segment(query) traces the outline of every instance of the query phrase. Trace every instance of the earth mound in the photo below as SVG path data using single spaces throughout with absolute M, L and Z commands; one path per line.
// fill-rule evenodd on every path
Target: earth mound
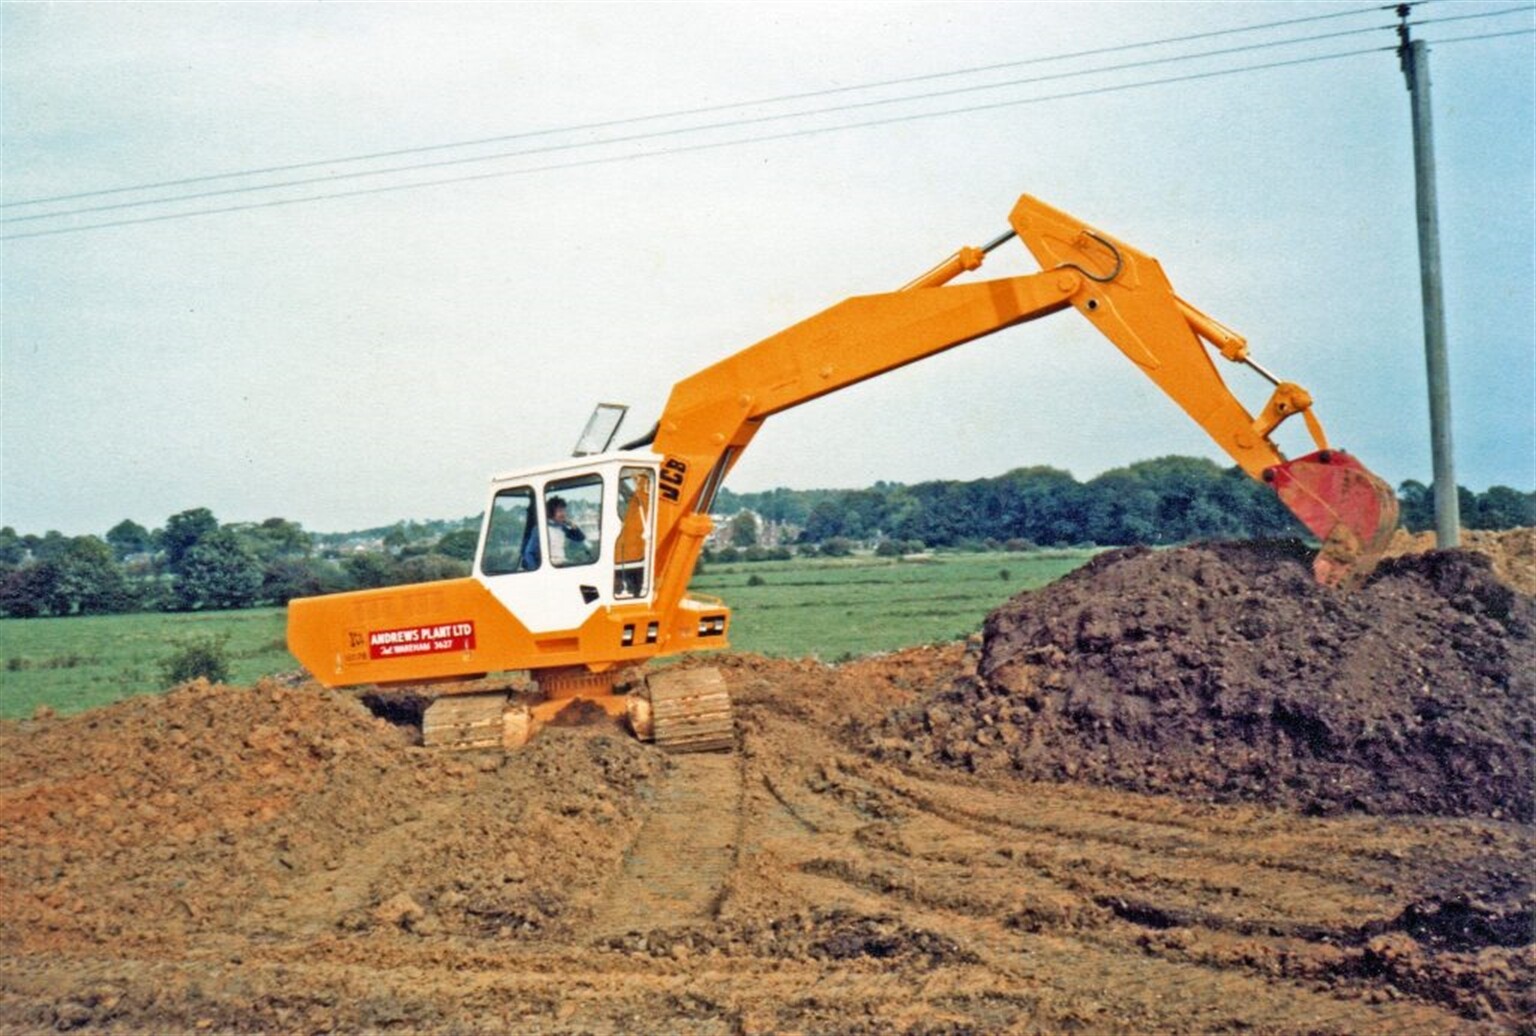
M 1518 592 L 1536 596 L 1536 527 L 1518 527 L 1499 531 L 1462 529 L 1460 536 L 1463 548 L 1488 557 L 1495 575 Z M 1388 556 L 1426 552 L 1435 549 L 1436 533 L 1428 531 L 1415 534 L 1399 529 L 1385 551 Z
M 988 617 L 978 671 L 937 696 L 891 714 L 884 733 L 907 743 L 906 755 L 985 773 L 1092 783 L 1199 798 L 1264 802 L 1310 813 L 1426 814 L 1531 821 L 1536 814 L 1536 775 L 1531 748 L 1536 719 L 1536 603 L 1495 577 L 1488 558 L 1467 551 L 1433 551 L 1388 559 L 1361 588 L 1345 594 L 1315 586 L 1301 544 L 1213 544 L 1163 551 L 1133 548 L 1108 553 L 1049 587 L 1016 597 Z
M 605 873 L 633 836 L 642 809 L 636 792 L 669 764 L 614 727 L 552 732 L 520 755 L 437 753 L 414 747 L 414 733 L 375 716 L 353 696 L 312 686 L 286 687 L 270 680 L 246 689 L 197 681 L 161 697 L 138 697 L 75 716 L 0 725 L 0 828 L 13 836 L 0 841 L 0 915 L 15 923 L 21 946 L 0 934 L 0 948 L 39 950 L 80 937 L 123 945 L 183 942 L 210 931 L 266 932 L 277 926 L 372 932 L 505 932 L 525 938 L 564 931 L 584 906 L 581 881 Z
M 244 689 L 198 684 L 73 716 L 0 723 L 0 1032 L 862 1032 L 1137 1031 L 1518 1032 L 1535 1013 L 1531 826 L 1476 818 L 1317 817 L 1247 805 L 1210 805 L 1077 783 L 1019 782 L 1010 767 L 989 780 L 945 766 L 892 764 L 870 756 L 870 736 L 893 711 L 933 702 L 980 662 L 981 639 L 842 664 L 732 656 L 717 659 L 738 706 L 736 751 L 670 756 L 636 742 L 611 722 L 547 728 L 517 751 L 439 752 L 345 693 L 272 682 Z

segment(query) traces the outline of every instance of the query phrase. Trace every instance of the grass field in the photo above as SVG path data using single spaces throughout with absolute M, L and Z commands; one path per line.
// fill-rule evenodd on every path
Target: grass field
M 284 644 L 285 611 L 279 607 L 238 611 L 0 620 L 0 719 L 29 716 L 38 704 L 47 704 L 62 713 L 75 712 L 135 694 L 156 693 L 166 688 L 159 664 L 186 640 L 211 635 L 228 638 L 225 644 L 233 683 L 248 683 L 263 675 L 298 668 Z
M 987 612 L 1017 592 L 1045 584 L 1088 560 L 1091 551 L 1051 551 L 1022 554 L 948 554 L 912 561 L 866 557 L 714 565 L 693 580 L 693 589 L 724 598 L 734 609 L 732 648 L 781 656 L 813 656 L 830 661 L 912 645 L 956 639 L 976 631 Z M 272 608 L 222 612 L 0 620 L 0 718 L 23 718 L 43 703 L 62 713 L 76 712 L 135 694 L 158 693 L 166 688 L 160 664 L 186 640 L 211 635 L 225 638 L 233 683 L 249 683 L 261 676 L 299 668 L 284 646 L 285 610 Z
M 813 656 L 828 661 L 926 643 L 955 640 L 977 631 L 988 612 L 1019 591 L 1042 586 L 1084 563 L 1094 553 L 1083 549 L 1024 553 L 942 554 L 918 561 L 863 557 L 713 565 L 691 582 L 692 589 L 724 598 L 733 610 L 731 641 L 733 649 L 788 657 Z

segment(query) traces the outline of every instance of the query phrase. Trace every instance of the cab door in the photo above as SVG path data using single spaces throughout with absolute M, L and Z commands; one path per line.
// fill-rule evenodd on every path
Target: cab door
M 570 630 L 579 627 L 593 612 L 612 600 L 613 582 L 604 548 L 605 520 L 605 504 L 610 496 L 602 472 L 592 471 L 565 476 L 555 476 L 499 487 L 493 496 L 484 531 L 476 575 L 492 594 L 533 633 Z
M 543 518 L 541 529 L 542 562 L 537 581 L 542 586 L 544 606 L 552 624 L 547 629 L 572 629 L 582 624 L 597 608 L 612 601 L 612 588 L 605 563 L 604 536 L 611 533 L 604 509 L 610 495 L 602 473 L 596 471 L 551 479 L 543 487 L 541 506 Z

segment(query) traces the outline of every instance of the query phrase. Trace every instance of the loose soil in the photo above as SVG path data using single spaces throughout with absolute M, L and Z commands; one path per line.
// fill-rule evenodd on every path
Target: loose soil
M 1529 746 L 1529 598 L 1501 597 L 1486 568 L 1432 555 L 1389 563 L 1370 585 L 1344 601 L 1291 583 L 1292 558 L 1216 548 L 1107 556 L 1037 610 L 1017 599 L 989 620 L 984 643 L 927 648 L 836 666 L 733 655 L 718 659 L 739 709 L 733 754 L 668 758 L 606 723 L 548 728 L 520 751 L 432 752 L 351 695 L 269 681 L 250 689 L 199 684 L 74 716 L 0 725 L 0 1032 L 87 1031 L 992 1032 L 1009 1031 L 1520 1032 L 1536 1014 L 1530 922 L 1536 839 L 1518 784 Z M 1284 679 L 1239 693 L 1242 659 L 1274 658 Z M 1358 778 L 1362 740 L 1375 767 L 1425 770 L 1424 776 Z M 1382 665 L 1372 704 L 1349 680 Z M 1445 707 L 1410 724 L 1404 701 Z M 1280 772 L 1271 781 L 1252 766 L 1261 751 Z M 1125 750 L 1156 776 L 1135 781 Z M 1157 648 L 1172 637 L 1191 665 Z
M 1495 577 L 1485 557 L 1461 551 L 1410 554 L 1383 562 L 1363 587 L 1345 594 L 1312 583 L 1308 550 L 1300 544 L 1224 544 L 1164 551 L 1137 548 L 1111 552 L 1043 590 L 1018 596 L 988 617 L 978 675 L 891 719 L 896 759 L 922 758 L 975 772 L 1066 779 L 1224 801 L 1252 800 L 1317 814 L 1351 811 L 1487 817 L 1531 822 L 1536 811 L 1536 605 Z
M 1536 528 L 1525 527 L 1499 531 L 1462 530 L 1460 536 L 1464 548 L 1489 559 L 1496 577 L 1524 595 L 1536 595 Z M 1386 551 L 1387 556 L 1425 553 L 1435 548 L 1436 538 L 1433 532 L 1410 533 L 1399 528 Z

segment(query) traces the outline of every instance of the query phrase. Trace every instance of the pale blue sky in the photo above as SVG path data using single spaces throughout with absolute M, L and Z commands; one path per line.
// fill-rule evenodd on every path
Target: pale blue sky
M 283 515 L 320 531 L 479 511 L 487 475 L 559 459 L 598 399 L 633 403 L 632 432 L 650 425 L 675 380 L 849 295 L 894 289 L 955 248 L 995 237 L 1018 194 L 1032 192 L 1159 257 L 1180 294 L 1248 336 L 1260 363 L 1310 388 L 1329 434 L 1392 482 L 1430 475 L 1407 98 L 1395 55 L 1386 50 L 1329 61 L 831 133 L 314 203 L 4 241 L 0 522 L 27 531 L 102 532 L 124 516 L 151 526 L 188 507 L 207 506 L 227 522 Z M 1371 7 L 1367 4 L 498 5 L 0 4 L 5 218 L 36 214 L 25 199 L 661 113 Z M 980 477 L 1035 463 L 1065 467 L 1079 477 L 1168 452 L 1222 457 L 1202 434 L 1070 312 L 1000 335 L 773 419 L 731 478 L 737 490 Z M 1533 488 L 1533 39 L 1526 35 L 1441 45 L 1431 54 L 1459 481 Z M 439 169 L 416 177 L 473 174 L 1119 84 L 1393 44 L 1386 28 L 1309 43 L 636 144 Z M 810 108 L 1390 24 L 1378 11 L 1259 32 L 800 102 Z M 1428 39 L 1532 28 L 1529 11 L 1417 28 Z M 397 176 L 182 203 L 194 209 L 403 181 Z M 1429 2 L 1414 11 L 1425 20 L 1508 10 L 1520 4 Z M 417 160 L 595 139 L 592 132 L 417 156 Z M 1029 257 L 1015 244 L 983 272 L 1024 272 Z M 1265 387 L 1238 371 L 1232 385 L 1257 410 Z M 171 206 L 73 217 L 79 223 L 177 211 Z M 70 225 L 61 220 L 0 224 L 6 235 Z M 143 199 L 111 194 L 56 208 Z M 794 106 L 725 112 L 752 118 Z

